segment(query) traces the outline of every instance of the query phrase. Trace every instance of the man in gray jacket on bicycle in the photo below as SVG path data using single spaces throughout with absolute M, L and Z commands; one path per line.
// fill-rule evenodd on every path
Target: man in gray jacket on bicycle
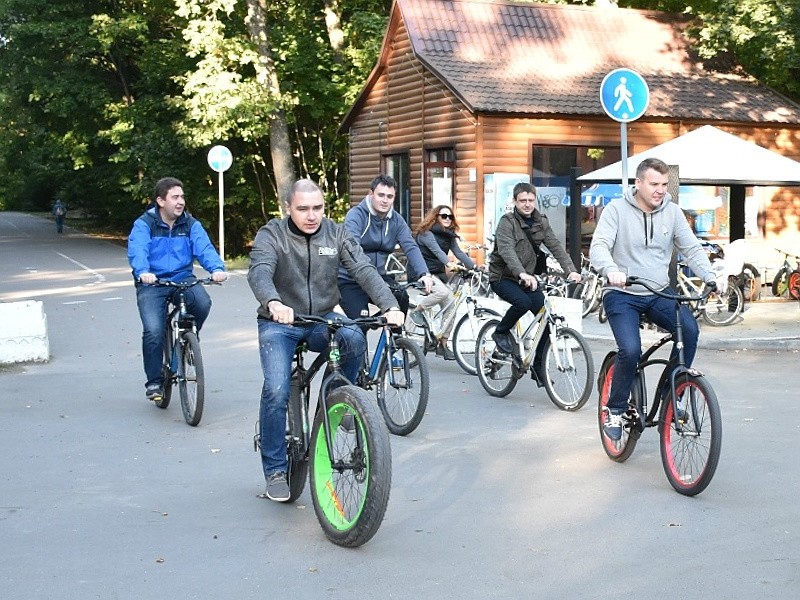
M 668 272 L 674 249 L 678 250 L 695 273 L 706 282 L 716 281 L 710 263 L 699 241 L 692 231 L 681 209 L 674 203 L 667 191 L 669 167 L 661 160 L 650 157 L 637 166 L 635 184 L 622 199 L 613 201 L 604 208 L 593 236 L 590 248 L 590 262 L 607 281 L 603 303 L 618 349 L 604 426 L 606 435 L 613 440 L 620 440 L 622 433 L 622 415 L 626 411 L 637 364 L 641 354 L 640 315 L 644 314 L 659 327 L 674 334 L 676 328 L 674 302 L 656 295 L 639 285 L 625 286 L 629 275 L 647 279 L 660 289 L 668 288 L 670 282 Z M 699 329 L 690 309 L 684 304 L 681 308 L 686 365 L 690 367 L 696 353 Z M 677 348 L 673 348 L 673 358 L 677 357 Z
M 271 220 L 257 232 L 251 255 L 248 282 L 258 302 L 259 352 L 264 379 L 260 404 L 261 459 L 266 483 L 266 497 L 275 501 L 285 501 L 289 499 L 285 430 L 292 362 L 296 346 L 305 341 L 311 351 L 320 352 L 327 348 L 328 330 L 324 324 L 293 326 L 296 313 L 332 318 L 340 315 L 333 311 L 340 298 L 336 280 L 341 265 L 366 292 L 372 301 L 382 310 L 391 325 L 402 326 L 404 317 L 392 292 L 366 256 L 358 242 L 342 225 L 324 217 L 324 199 L 319 187 L 311 180 L 301 179 L 293 185 L 287 205 L 288 217 Z M 355 381 L 366 346 L 365 335 L 358 326 L 340 328 L 336 334 L 340 348 L 343 373 L 351 381 Z

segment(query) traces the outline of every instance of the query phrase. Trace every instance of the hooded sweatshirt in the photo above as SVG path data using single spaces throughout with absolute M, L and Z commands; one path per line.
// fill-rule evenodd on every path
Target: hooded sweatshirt
M 632 188 L 626 191 L 623 199 L 614 200 L 604 208 L 592 238 L 589 256 L 592 266 L 603 276 L 614 271 L 622 271 L 628 274 L 650 280 L 658 290 L 669 286 L 669 267 L 673 254 L 673 249 L 677 249 L 693 271 L 705 281 L 714 281 L 714 276 L 710 262 L 699 241 L 692 231 L 682 211 L 667 193 L 660 205 L 651 212 L 645 212 L 637 205 Z M 640 284 L 623 288 L 612 288 L 628 293 L 641 295 L 651 293 Z

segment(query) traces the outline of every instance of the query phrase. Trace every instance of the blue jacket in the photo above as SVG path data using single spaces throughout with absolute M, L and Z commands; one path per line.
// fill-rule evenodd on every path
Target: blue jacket
M 359 242 L 365 254 L 377 269 L 381 275 L 385 275 L 385 265 L 388 255 L 392 253 L 398 243 L 408 260 L 409 281 L 413 281 L 428 273 L 428 269 L 418 246 L 406 221 L 394 210 L 390 210 L 386 217 L 382 219 L 373 213 L 369 204 L 369 199 L 365 197 L 362 202 L 350 209 L 345 217 L 344 226 Z M 352 281 L 352 278 L 344 268 L 339 268 L 339 280 Z
M 128 259 L 131 266 L 134 279 L 137 280 L 142 273 L 151 273 L 162 279 L 180 281 L 193 275 L 193 263 L 196 258 L 207 272 L 212 273 L 225 270 L 224 264 L 209 238 L 207 233 L 199 221 L 186 212 L 179 217 L 171 229 L 161 218 L 157 207 L 151 207 L 135 221 L 128 239 Z

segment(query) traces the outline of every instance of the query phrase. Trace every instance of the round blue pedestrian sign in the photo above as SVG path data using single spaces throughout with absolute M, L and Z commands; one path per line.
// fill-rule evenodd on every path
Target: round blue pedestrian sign
M 625 123 L 634 121 L 643 115 L 649 103 L 649 89 L 644 79 L 636 72 L 629 69 L 621 68 L 609 72 L 602 81 L 600 92 L 600 97 L 602 106 L 607 115 L 618 122 Z
M 216 145 L 211 148 L 207 158 L 209 166 L 215 171 L 220 173 L 229 169 L 232 164 L 233 157 L 231 151 L 226 147 L 222 145 Z

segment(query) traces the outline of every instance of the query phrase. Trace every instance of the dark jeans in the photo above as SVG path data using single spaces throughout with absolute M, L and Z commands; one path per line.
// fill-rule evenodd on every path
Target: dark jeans
M 603 304 L 618 348 L 608 406 L 615 411 L 624 411 L 627 407 L 638 361 L 641 355 L 640 315 L 645 314 L 657 326 L 672 333 L 676 331 L 675 312 L 675 302 L 652 294 L 636 295 L 614 290 L 604 293 Z M 699 334 L 699 327 L 689 308 L 683 304 L 681 308 L 681 322 L 683 326 L 684 356 L 687 366 L 691 365 L 696 353 Z M 677 347 L 673 347 L 670 359 L 677 359 Z
M 153 384 L 163 384 L 162 370 L 167 311 L 168 304 L 179 291 L 174 288 L 149 285 L 137 284 L 136 288 L 138 309 L 143 326 L 142 343 L 142 353 L 145 373 L 147 378 L 146 385 Z M 194 316 L 198 332 L 210 313 L 212 303 L 209 295 L 203 287 L 198 285 L 185 291 L 188 311 Z
M 340 305 L 346 316 L 353 319 L 368 315 L 368 305 L 371 301 L 368 295 L 357 282 L 339 279 L 338 284 L 340 295 Z M 398 302 L 400 309 L 406 314 L 409 306 L 409 298 L 407 293 L 403 290 L 397 290 L 393 288 L 394 295 Z M 391 276 L 383 276 L 386 282 L 391 288 L 396 282 Z
M 502 299 L 511 304 L 511 306 L 495 328 L 496 333 L 508 334 L 511 329 L 524 314 L 529 311 L 535 315 L 544 305 L 544 293 L 538 288 L 534 290 L 524 288 L 512 280 L 506 279 L 501 279 L 490 284 L 493 291 Z M 543 349 L 548 337 L 543 335 L 536 349 L 534 360 L 534 365 L 537 369 L 540 364 Z
M 306 341 L 311 351 L 322 352 L 327 349 L 329 337 L 326 325 L 295 326 L 278 323 L 259 317 L 258 327 L 260 360 L 264 378 L 261 395 L 259 418 L 261 438 L 261 450 L 262 466 L 265 477 L 280 471 L 287 472 L 287 452 L 285 436 L 286 420 L 293 357 L 297 343 Z M 351 382 L 355 381 L 361 361 L 366 350 L 366 339 L 359 327 L 341 327 L 335 334 L 340 346 L 340 355 L 343 374 Z M 341 316 L 333 312 L 324 316 L 328 317 Z

